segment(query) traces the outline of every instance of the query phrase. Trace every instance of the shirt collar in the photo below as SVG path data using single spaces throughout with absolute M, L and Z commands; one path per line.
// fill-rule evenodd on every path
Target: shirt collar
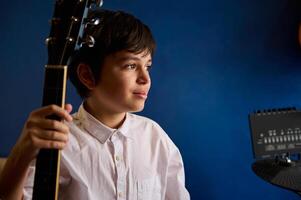
M 77 117 L 80 121 L 82 124 L 85 130 L 98 140 L 103 144 L 104 143 L 115 133 L 119 133 L 126 137 L 131 138 L 129 129 L 130 123 L 130 117 L 129 113 L 126 113 L 126 118 L 123 123 L 118 129 L 114 129 L 107 126 L 101 122 L 85 110 L 85 109 L 82 102 L 79 108 L 77 113 Z

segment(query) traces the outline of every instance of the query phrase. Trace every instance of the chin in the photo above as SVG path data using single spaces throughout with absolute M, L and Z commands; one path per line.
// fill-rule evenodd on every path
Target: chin
M 144 104 L 142 105 L 137 105 L 131 106 L 130 110 L 129 108 L 130 112 L 139 112 L 143 110 L 144 108 Z

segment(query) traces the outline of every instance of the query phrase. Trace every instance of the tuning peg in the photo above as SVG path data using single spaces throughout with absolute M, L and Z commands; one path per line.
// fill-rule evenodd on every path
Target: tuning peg
M 98 18 L 94 18 L 88 19 L 90 18 L 85 18 L 83 22 L 85 25 L 85 27 L 89 26 L 93 25 L 91 26 L 96 26 L 100 23 L 100 19 Z
M 103 0 L 89 0 L 88 5 L 90 8 L 97 7 L 101 7 L 103 4 Z
M 45 43 L 47 46 L 55 41 L 55 38 L 51 37 L 47 37 L 49 38 L 46 38 Z
M 103 0 L 97 0 L 96 2 L 96 6 L 97 4 L 100 8 L 103 4 Z
M 86 39 L 80 38 L 79 37 L 79 42 L 80 48 L 84 46 L 92 48 L 90 47 L 94 47 L 95 43 L 95 40 L 93 36 L 88 35 L 84 38 Z

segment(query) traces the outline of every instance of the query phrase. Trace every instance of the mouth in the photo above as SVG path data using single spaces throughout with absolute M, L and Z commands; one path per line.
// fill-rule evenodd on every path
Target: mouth
M 145 92 L 136 91 L 138 92 L 133 92 L 134 96 L 135 96 L 142 99 L 147 99 L 147 93 Z

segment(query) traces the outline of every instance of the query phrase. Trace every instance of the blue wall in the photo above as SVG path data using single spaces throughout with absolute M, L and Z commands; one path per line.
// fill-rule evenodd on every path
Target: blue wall
M 254 199 L 277 200 L 289 200 L 300 199 L 297 195 L 264 182 L 253 174 L 250 167 L 253 161 L 247 115 L 255 109 L 294 106 L 301 108 L 301 51 L 298 45 L 297 32 L 301 8 L 297 0 L 214 0 L 210 1 L 202 0 L 171 1 L 163 0 L 144 1 L 130 0 L 109 0 L 105 2 L 105 8 L 126 10 L 134 14 L 150 26 L 158 43 L 158 48 L 152 69 L 153 85 L 146 109 L 142 114 L 150 117 L 159 122 L 181 150 L 185 165 L 187 186 L 193 199 L 217 200 L 224 199 L 250 200 Z M 13 4 L 3 0 L 1 5 L 0 60 L 1 117 L 0 156 L 6 156 L 15 142 L 30 111 L 41 104 L 43 76 L 43 69 L 47 55 L 44 41 L 49 31 L 48 20 L 52 17 L 53 1 L 33 0 L 29 2 L 15 0 Z M 70 85 L 67 100 L 76 106 L 81 102 Z

